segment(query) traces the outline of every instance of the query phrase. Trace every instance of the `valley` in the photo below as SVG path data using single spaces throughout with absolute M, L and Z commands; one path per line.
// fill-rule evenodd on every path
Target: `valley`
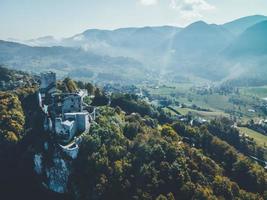
M 179 114 L 185 116 L 189 115 L 195 118 L 201 118 L 207 120 L 212 120 L 218 118 L 224 117 L 233 119 L 240 128 L 241 132 L 255 139 L 256 142 L 261 146 L 267 143 L 267 137 L 261 132 L 247 128 L 242 128 L 247 126 L 252 121 L 257 124 L 265 120 L 267 116 L 266 110 L 267 108 L 267 102 L 263 98 L 267 93 L 266 86 L 256 87 L 246 87 L 230 88 L 224 87 L 220 88 L 216 87 L 198 86 L 197 87 L 189 84 L 182 84 L 175 86 L 148 86 L 150 87 L 143 86 L 142 90 L 147 90 L 147 97 L 152 100 L 152 103 L 156 103 L 157 106 L 170 107 L 177 111 L 177 113 L 175 113 L 171 110 L 166 109 L 173 115 Z
M 21 2 L 15 1 L 0 1 L 0 21 L 4 20 L 3 29 L 0 33 L 0 200 L 26 199 L 55 200 L 255 200 L 267 200 L 267 20 L 266 11 L 261 15 L 246 15 L 261 12 L 255 11 L 264 8 L 265 3 L 255 7 L 256 3 L 240 5 L 240 2 L 197 0 L 182 0 L 90 1 L 28 1 Z
M 262 100 L 243 95 L 235 88 L 199 87 L 186 84 L 177 86 L 157 85 L 150 84 L 146 86 L 106 85 L 101 89 L 87 82 L 75 81 L 68 78 L 56 81 L 54 73 L 33 76 L 24 72 L 1 68 L 2 82 L 0 95 L 1 131 L 1 144 L 0 155 L 10 155 L 0 157 L 5 164 L 0 167 L 0 181 L 7 189 L 2 194 L 16 200 L 19 195 L 32 197 L 36 194 L 41 194 L 44 199 L 49 196 L 53 199 L 72 199 L 83 196 L 93 197 L 97 194 L 97 199 L 115 199 L 119 192 L 125 200 L 137 196 L 141 199 L 148 194 L 144 192 L 150 187 L 149 200 L 163 195 L 179 197 L 204 195 L 206 199 L 222 197 L 228 198 L 228 194 L 217 193 L 217 188 L 223 185 L 238 185 L 238 195 L 242 199 L 246 196 L 251 200 L 263 200 L 264 190 L 262 186 L 265 182 L 267 153 L 265 143 L 267 136 L 252 130 L 260 128 L 256 121 L 252 123 L 252 119 L 265 116 L 261 107 L 251 107 L 259 104 Z M 7 168 L 11 164 L 16 174 L 26 173 L 29 177 L 29 186 L 20 188 L 26 193 L 10 194 L 11 186 L 3 180 L 10 178 L 11 183 L 15 181 L 12 172 Z M 75 132 L 68 132 L 67 127 L 74 128 L 70 125 L 78 122 L 77 131 L 82 124 L 70 116 L 82 114 L 88 120 L 87 125 L 86 134 L 82 134 L 82 139 L 74 138 Z M 87 91 L 88 97 L 84 97 L 84 106 L 97 108 L 95 115 L 90 115 L 83 107 L 81 113 L 67 113 L 71 108 L 71 112 L 80 111 L 80 104 L 75 105 L 76 100 L 81 103 L 78 91 Z M 202 186 L 198 186 L 201 192 L 196 193 L 193 188 L 185 191 L 181 188 L 176 190 L 177 182 L 173 186 L 172 181 L 185 182 L 182 184 L 200 184 L 203 179 L 206 183 Z M 166 177 L 164 173 L 183 173 L 189 177 L 176 176 Z M 155 180 L 160 181 L 170 181 L 158 186 L 148 183 Z M 112 190 L 106 188 L 103 178 L 112 182 L 110 186 Z M 243 172 L 242 165 L 248 170 L 240 179 L 237 175 Z M 66 138 L 70 141 L 69 145 L 58 145 Z M 50 103 L 53 98 L 62 100 L 62 104 L 56 101 L 54 106 Z M 159 176 L 149 173 L 155 170 L 163 174 Z M 235 106 L 237 100 L 242 101 L 240 109 Z M 166 194 L 164 184 L 168 184 L 168 191 L 173 191 Z M 94 123 L 88 119 L 88 115 L 94 117 Z M 202 178 L 194 179 L 195 173 L 199 174 Z M 243 183 L 244 178 L 250 180 L 248 184 Z M 53 113 L 61 108 L 66 111 Z M 205 194 L 204 190 L 211 190 L 210 194 Z M 248 108 L 257 110 L 247 113 Z M 235 109 L 239 110 L 240 116 L 236 115 Z M 38 93 L 42 98 L 38 104 Z M 118 181 L 118 176 L 122 178 L 123 182 Z M 49 104 L 48 113 L 45 108 Z M 15 189 L 19 185 L 13 183 Z M 94 192 L 101 188 L 102 192 Z M 55 129 L 52 123 L 56 123 Z M 65 97 L 61 99 L 58 95 Z

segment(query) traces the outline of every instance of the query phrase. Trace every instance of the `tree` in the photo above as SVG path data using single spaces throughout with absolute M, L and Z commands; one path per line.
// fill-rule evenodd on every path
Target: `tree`
M 234 200 L 236 196 L 239 196 L 239 188 L 237 184 L 231 182 L 228 178 L 219 176 L 216 176 L 214 180 L 212 185 L 215 196 L 216 195 L 225 199 Z
M 77 91 L 78 89 L 78 88 L 75 82 L 69 78 L 68 77 L 64 79 L 63 82 L 65 84 L 67 91 L 68 92 L 72 93 Z
M 94 86 L 90 83 L 86 83 L 85 88 L 86 89 L 87 89 L 89 95 L 94 95 L 95 90 Z M 97 90 L 99 96 L 99 89 L 97 89 L 98 91 Z
M 96 88 L 95 92 L 95 96 L 92 102 L 92 105 L 96 106 L 100 106 L 107 105 L 109 101 L 109 99 L 106 95 L 105 96 L 99 88 Z
M 2 134 L 6 140 L 7 141 L 14 143 L 18 142 L 23 137 L 24 133 L 25 118 L 22 107 L 21 108 L 21 103 L 18 98 L 17 95 L 5 92 L 0 92 L 0 134 Z

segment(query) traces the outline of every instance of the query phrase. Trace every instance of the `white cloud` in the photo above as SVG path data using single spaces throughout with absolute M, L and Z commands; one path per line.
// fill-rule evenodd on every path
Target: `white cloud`
M 169 5 L 170 8 L 178 11 L 180 17 L 186 21 L 191 21 L 198 18 L 202 18 L 204 14 L 205 11 L 209 11 L 215 9 L 215 6 L 214 6 L 207 2 L 207 0 L 138 0 L 139 3 L 144 6 L 148 6 L 159 5 L 159 2 L 162 1 L 166 1 L 170 4 Z
M 207 11 L 215 9 L 215 7 L 204 0 L 171 0 L 170 7 L 179 11 L 183 18 L 190 19 L 201 17 L 202 17 L 202 13 L 203 11 Z
M 147 6 L 156 5 L 158 2 L 158 0 L 139 0 L 139 1 L 142 5 Z

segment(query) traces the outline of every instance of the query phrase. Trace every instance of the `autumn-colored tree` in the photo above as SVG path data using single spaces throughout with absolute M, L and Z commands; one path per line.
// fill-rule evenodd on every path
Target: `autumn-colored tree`
M 8 141 L 14 143 L 18 142 L 22 138 L 24 134 L 24 130 L 25 118 L 22 107 L 17 95 L 7 92 L 0 92 L 0 132 L 3 137 Z

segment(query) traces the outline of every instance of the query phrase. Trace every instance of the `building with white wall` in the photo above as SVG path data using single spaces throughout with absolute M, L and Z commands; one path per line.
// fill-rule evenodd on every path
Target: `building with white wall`
M 87 91 L 85 90 L 80 90 L 76 93 L 73 93 L 65 95 L 62 102 L 62 113 L 78 112 L 82 112 L 83 108 L 83 101 L 84 97 L 88 95 Z
M 79 112 L 75 113 L 66 113 L 64 114 L 64 118 L 67 120 L 74 120 L 76 122 L 77 126 L 77 131 L 81 133 L 82 132 L 87 131 L 85 130 L 89 130 L 90 125 L 89 118 L 89 113 L 87 112 Z
M 55 129 L 56 137 L 62 141 L 64 142 L 68 142 L 73 138 L 77 131 L 77 122 L 73 120 L 63 120 L 62 118 L 58 117 L 55 120 Z

